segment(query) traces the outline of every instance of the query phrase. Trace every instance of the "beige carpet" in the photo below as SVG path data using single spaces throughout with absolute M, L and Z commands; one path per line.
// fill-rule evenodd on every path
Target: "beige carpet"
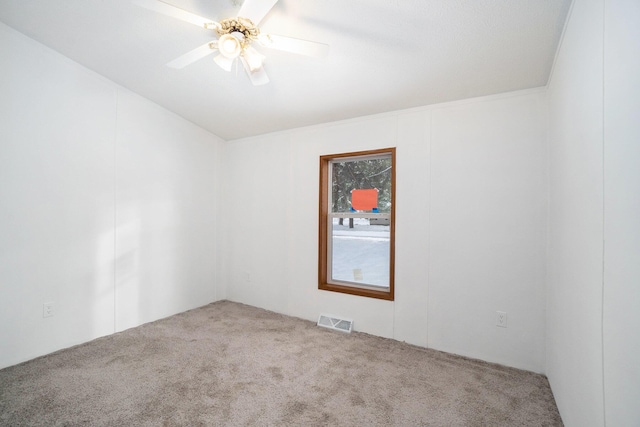
M 148 324 L 43 357 L 0 371 L 0 426 L 36 425 L 41 426 L 225 426 L 246 425 L 269 426 L 551 426 L 563 425 L 545 376 L 413 346 L 360 333 L 346 334 L 317 327 L 314 323 L 231 302 L 223 301 Z

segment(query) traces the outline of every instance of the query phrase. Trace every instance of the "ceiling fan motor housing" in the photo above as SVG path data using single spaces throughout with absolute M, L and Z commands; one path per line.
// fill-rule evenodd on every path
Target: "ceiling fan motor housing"
M 216 29 L 217 33 L 221 36 L 228 34 L 239 33 L 243 35 L 243 44 L 247 44 L 252 40 L 257 39 L 260 33 L 258 28 L 250 19 L 242 17 L 235 18 L 228 18 L 221 21 L 220 22 Z

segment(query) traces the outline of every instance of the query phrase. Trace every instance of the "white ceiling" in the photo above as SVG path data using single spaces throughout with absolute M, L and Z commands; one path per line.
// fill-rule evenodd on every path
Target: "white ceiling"
M 261 48 L 271 83 L 254 87 L 242 69 L 229 73 L 219 68 L 209 56 L 181 70 L 171 69 L 164 64 L 214 38 L 211 31 L 135 6 L 130 0 L 0 0 L 0 21 L 121 85 L 155 102 L 227 140 L 309 125 L 442 102 L 541 86 L 546 84 L 571 0 L 280 0 L 260 25 L 261 31 L 322 42 L 331 45 L 328 58 L 318 59 Z M 164 0 L 173 5 L 215 20 L 235 15 L 243 0 Z

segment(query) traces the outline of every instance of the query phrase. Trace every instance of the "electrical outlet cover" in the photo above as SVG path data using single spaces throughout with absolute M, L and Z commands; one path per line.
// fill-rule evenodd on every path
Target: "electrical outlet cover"
M 507 312 L 497 311 L 496 324 L 496 326 L 506 328 L 507 326 Z
M 43 318 L 50 317 L 52 317 L 54 314 L 54 304 L 53 302 L 43 303 Z

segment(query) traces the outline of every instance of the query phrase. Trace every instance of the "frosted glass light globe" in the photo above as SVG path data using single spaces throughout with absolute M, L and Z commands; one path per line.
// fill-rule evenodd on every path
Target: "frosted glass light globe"
M 235 37 L 230 34 L 225 34 L 220 37 L 218 43 L 218 48 L 221 54 L 222 55 L 228 58 L 236 58 L 240 53 L 242 48 L 239 41 Z

